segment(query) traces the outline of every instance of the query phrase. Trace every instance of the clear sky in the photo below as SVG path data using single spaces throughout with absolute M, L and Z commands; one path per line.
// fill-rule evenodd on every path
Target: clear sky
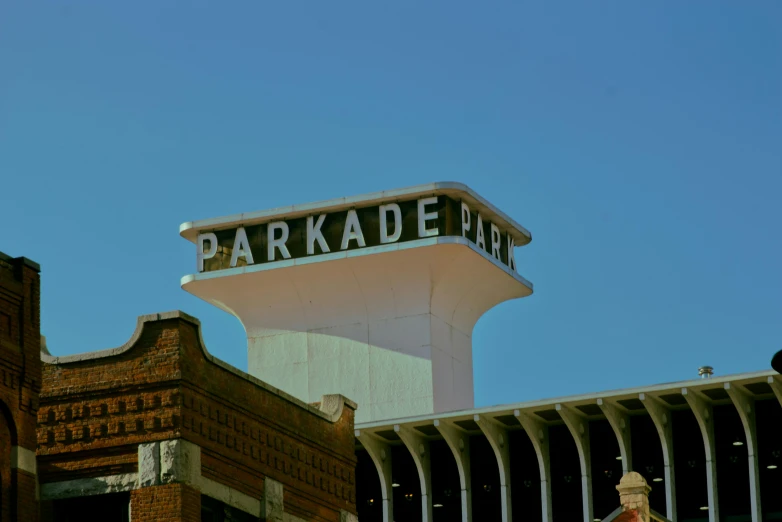
M 516 251 L 520 273 L 535 284 L 535 295 L 493 308 L 474 331 L 476 405 L 497 404 L 693 378 L 705 363 L 721 374 L 765 369 L 782 340 L 782 3 L 778 1 L 532 2 L 22 2 L 0 2 L 0 250 L 42 264 L 42 327 L 52 352 L 61 355 L 118 346 L 130 338 L 137 315 L 179 309 L 201 318 L 209 351 L 246 370 L 246 343 L 239 321 L 179 289 L 180 277 L 195 271 L 195 247 L 177 235 L 180 222 L 444 180 L 463 181 L 533 232 L 533 243 Z

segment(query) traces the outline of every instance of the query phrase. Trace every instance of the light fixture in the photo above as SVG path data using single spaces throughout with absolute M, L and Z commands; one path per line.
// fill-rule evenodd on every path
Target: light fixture
M 488 493 L 491 492 L 492 486 L 489 484 L 487 484 L 483 486 L 484 491 Z
M 400 486 L 400 484 L 395 482 L 393 484 L 392 482 L 392 487 L 394 487 L 395 488 Z
M 443 504 L 441 504 L 437 503 L 439 504 L 434 504 L 433 506 L 434 508 L 438 508 L 443 507 Z
M 374 499 L 371 499 L 371 498 L 367 500 L 367 505 L 372 506 L 374 503 Z
M 621 461 L 622 460 L 622 456 L 620 455 L 621 456 L 617 456 L 616 459 L 617 460 Z
M 735 446 L 743 446 L 744 444 L 744 442 L 738 438 L 732 443 L 734 447 Z
M 662 482 L 664 479 L 660 477 L 655 477 L 657 478 L 653 478 L 653 482 Z
M 413 500 L 413 495 L 412 493 L 409 493 L 405 494 L 405 500 L 408 501 L 408 502 Z
M 709 507 L 707 506 L 704 506 L 700 507 L 701 512 L 702 511 L 706 511 L 709 510 Z
M 772 469 L 770 470 L 777 469 L 777 465 L 772 464 L 767 466 L 767 469 Z
M 593 518 L 593 522 L 601 522 L 601 519 L 599 519 L 595 518 L 594 520 Z

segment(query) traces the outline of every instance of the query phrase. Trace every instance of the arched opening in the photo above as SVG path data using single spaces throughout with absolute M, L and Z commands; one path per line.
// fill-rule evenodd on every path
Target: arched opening
M 420 522 L 422 518 L 422 507 L 420 482 L 416 465 L 406 446 L 399 445 L 391 447 L 392 461 L 392 478 L 394 519 L 398 522 L 406 521 L 413 522 Z
M 601 520 L 611 514 L 619 505 L 619 499 L 616 487 L 622 476 L 622 462 L 618 442 L 612 427 L 607 420 L 596 420 L 589 422 L 593 508 L 594 517 Z
M 782 497 L 779 493 L 782 489 L 782 443 L 779 436 L 782 431 L 782 408 L 776 399 L 757 401 L 755 405 L 757 438 L 758 445 L 757 454 L 760 475 L 761 507 L 763 514 L 763 520 L 782 520 Z
M 733 404 L 718 405 L 713 408 L 716 453 L 718 492 L 718 504 L 720 511 L 720 518 L 730 520 L 751 520 L 749 470 L 747 444 L 744 428 L 738 412 Z
M 510 453 L 512 512 L 515 520 L 540 520 L 542 515 L 540 469 L 535 449 L 526 432 L 522 430 L 509 432 Z
M 448 522 L 461 520 L 461 486 L 458 469 L 452 451 L 444 440 L 436 440 L 430 442 L 432 485 L 433 519 L 436 522 Z
M 13 483 L 11 479 L 11 448 L 17 444 L 15 425 L 9 409 L 1 400 L 0 402 L 0 522 L 8 522 L 13 520 L 14 503 L 15 493 L 13 490 Z
M 481 435 L 470 436 L 472 488 L 472 504 L 473 514 L 480 514 L 480 520 L 487 522 L 502 521 L 501 508 L 501 495 L 498 463 L 494 451 L 485 436 Z
M 580 460 L 576 445 L 569 430 L 564 424 L 549 427 L 550 457 L 552 489 L 552 513 L 554 522 L 570 522 L 583 519 Z
M 372 459 L 366 450 L 357 443 L 356 454 L 357 459 L 356 474 L 356 502 L 359 520 L 369 522 L 383 522 L 382 494 L 380 480 L 376 466 Z
M 652 488 L 649 497 L 650 507 L 659 513 L 666 514 L 665 473 L 665 468 L 661 440 L 651 417 L 647 415 L 638 415 L 630 418 L 633 470 L 641 474 Z
M 676 493 L 677 503 L 677 517 L 679 522 L 708 521 L 708 496 L 706 480 L 705 448 L 700 428 L 693 413 L 689 410 L 672 411 Z

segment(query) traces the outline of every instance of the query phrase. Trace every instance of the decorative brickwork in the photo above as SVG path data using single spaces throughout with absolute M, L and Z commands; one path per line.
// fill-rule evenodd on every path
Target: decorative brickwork
M 264 477 L 270 477 L 284 486 L 285 512 L 306 520 L 339 522 L 341 512 L 355 513 L 355 467 L 353 421 L 354 404 L 343 398 L 330 398 L 319 408 L 303 403 L 211 357 L 202 345 L 198 321 L 180 312 L 141 317 L 133 338 L 123 347 L 102 352 L 59 358 L 44 356 L 43 388 L 38 416 L 39 467 L 41 484 L 139 472 L 138 445 L 179 438 L 195 445 L 200 451 L 200 477 L 210 482 L 259 500 L 264 492 Z M 194 503 L 175 504 L 199 485 L 166 484 L 134 489 L 131 496 L 132 520 L 162 520 L 148 504 L 171 494 L 175 505 L 167 516 L 186 511 L 169 520 L 190 520 L 186 512 Z
M 38 521 L 38 504 L 35 494 L 36 489 L 34 459 L 29 461 L 23 457 L 36 450 L 36 418 L 41 380 L 41 365 L 39 353 L 41 344 L 39 298 L 40 289 L 39 268 L 37 264 L 25 258 L 11 258 L 0 252 L 0 489 L 0 522 L 19 520 Z

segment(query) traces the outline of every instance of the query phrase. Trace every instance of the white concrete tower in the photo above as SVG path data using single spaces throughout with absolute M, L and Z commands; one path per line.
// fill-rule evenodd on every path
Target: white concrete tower
M 443 182 L 359 196 L 184 223 L 179 234 L 196 244 L 197 273 L 182 278 L 182 288 L 236 316 L 244 325 L 248 339 L 249 373 L 307 402 L 317 402 L 323 394 L 341 393 L 358 402 L 357 423 L 462 409 L 473 408 L 472 330 L 477 320 L 488 310 L 502 301 L 531 295 L 533 286 L 517 273 L 513 247 L 530 243 L 530 233 L 462 183 Z

